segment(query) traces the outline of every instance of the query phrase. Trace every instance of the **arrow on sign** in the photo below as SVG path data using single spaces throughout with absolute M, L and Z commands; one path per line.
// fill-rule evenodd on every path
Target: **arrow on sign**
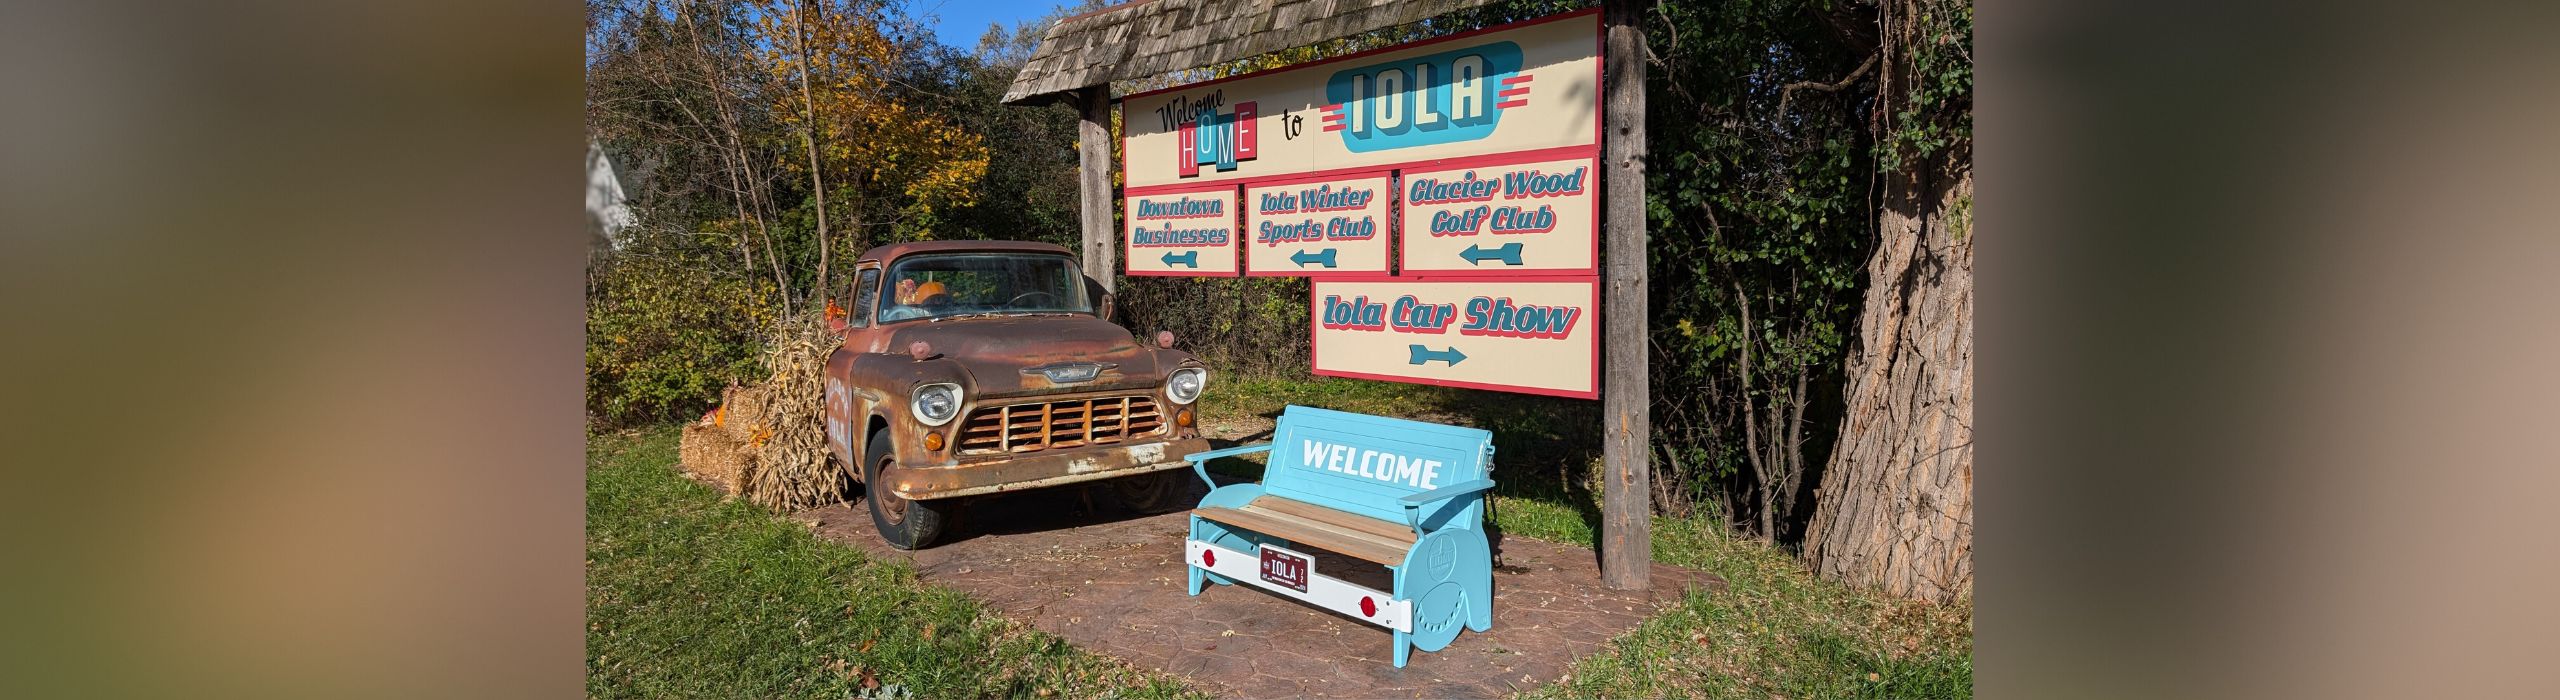
M 1438 360 L 1443 361 L 1449 366 L 1453 366 L 1465 360 L 1466 356 L 1453 346 L 1441 351 L 1433 351 L 1423 345 L 1416 344 L 1409 346 L 1411 354 L 1409 364 L 1416 365 L 1424 365 L 1427 361 Z
M 1326 248 L 1320 253 L 1305 251 L 1294 253 L 1289 257 L 1292 262 L 1302 267 L 1312 263 L 1321 263 L 1324 268 L 1336 268 L 1336 248 Z
M 1522 245 L 1519 241 L 1488 249 L 1484 249 L 1472 244 L 1458 255 L 1472 264 L 1478 264 L 1486 260 L 1499 260 L 1510 266 L 1518 266 L 1523 264 L 1521 257 Z
M 1167 266 L 1180 265 L 1197 269 L 1199 251 L 1194 250 L 1178 255 L 1169 252 L 1163 255 L 1162 260 Z

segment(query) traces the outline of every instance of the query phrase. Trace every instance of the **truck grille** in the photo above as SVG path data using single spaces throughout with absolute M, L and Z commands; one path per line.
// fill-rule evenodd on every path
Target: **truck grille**
M 1084 399 L 978 408 L 961 430 L 957 452 L 963 455 L 1019 453 L 1049 449 L 1111 444 L 1160 431 L 1164 424 L 1156 402 L 1149 395 Z

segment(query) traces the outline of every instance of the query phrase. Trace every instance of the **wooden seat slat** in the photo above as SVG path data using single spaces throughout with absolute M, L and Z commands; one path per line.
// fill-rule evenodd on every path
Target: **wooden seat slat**
M 1265 510 L 1284 516 L 1311 521 L 1376 536 L 1410 547 L 1418 538 L 1412 528 L 1405 523 L 1388 521 L 1320 506 L 1286 498 L 1266 495 L 1256 499 L 1246 506 L 1246 510 Z
M 1269 511 L 1218 507 L 1194 509 L 1193 514 L 1203 518 L 1286 539 L 1292 542 L 1333 551 L 1349 556 L 1386 565 L 1401 565 L 1412 545 L 1412 539 L 1399 542 L 1367 533 L 1309 520 L 1279 515 Z

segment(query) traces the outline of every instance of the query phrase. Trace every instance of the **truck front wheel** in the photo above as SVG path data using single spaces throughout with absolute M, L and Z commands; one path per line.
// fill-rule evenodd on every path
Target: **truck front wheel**
M 1104 482 L 1106 493 L 1126 511 L 1138 514 L 1152 514 L 1166 510 L 1180 502 L 1192 480 L 1192 474 L 1184 470 L 1168 470 L 1111 479 Z
M 941 535 L 947 521 L 945 510 L 948 501 L 931 500 L 913 501 L 900 497 L 890 489 L 881 475 L 895 464 L 888 431 L 882 430 L 872 434 L 866 442 L 864 465 L 865 498 L 876 527 L 884 541 L 896 549 L 913 550 L 929 546 Z

